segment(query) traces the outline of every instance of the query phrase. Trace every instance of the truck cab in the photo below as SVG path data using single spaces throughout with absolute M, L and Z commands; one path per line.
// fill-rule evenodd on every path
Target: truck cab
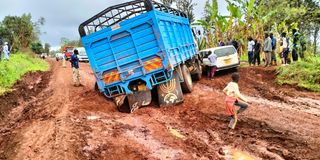
M 62 51 L 64 55 L 65 53 L 65 56 L 67 60 L 70 59 L 73 53 L 74 49 L 74 47 L 70 46 L 66 46 L 64 47 L 63 47 Z

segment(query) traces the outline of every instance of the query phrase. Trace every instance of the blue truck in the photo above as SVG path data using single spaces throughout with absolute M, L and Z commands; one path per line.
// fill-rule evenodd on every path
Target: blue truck
M 192 89 L 192 78 L 196 80 L 200 79 L 202 74 L 201 61 L 197 51 L 197 47 L 189 21 L 185 13 L 151 0 L 136 0 L 109 7 L 81 24 L 79 27 L 79 33 L 88 56 L 90 64 L 96 79 L 96 89 L 109 98 L 113 98 L 118 109 L 123 112 L 132 112 L 142 106 L 146 106 L 150 104 L 155 92 L 158 98 L 156 98 L 160 106 L 172 105 L 183 102 L 183 93 L 191 93 Z

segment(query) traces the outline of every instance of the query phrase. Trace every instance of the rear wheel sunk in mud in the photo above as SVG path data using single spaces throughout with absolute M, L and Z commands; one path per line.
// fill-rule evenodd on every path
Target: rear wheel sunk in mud
M 184 64 L 182 64 L 181 67 L 181 72 L 184 80 L 185 81 L 181 83 L 181 87 L 183 92 L 186 93 L 191 93 L 192 91 L 193 86 L 192 81 L 192 79 L 190 71 L 186 65 Z

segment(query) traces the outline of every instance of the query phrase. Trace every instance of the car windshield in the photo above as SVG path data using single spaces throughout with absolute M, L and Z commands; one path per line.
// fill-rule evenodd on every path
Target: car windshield
M 234 54 L 235 52 L 236 54 L 236 50 L 232 47 L 226 47 L 228 48 L 223 48 L 215 50 L 214 52 L 217 56 L 218 57 L 222 57 Z

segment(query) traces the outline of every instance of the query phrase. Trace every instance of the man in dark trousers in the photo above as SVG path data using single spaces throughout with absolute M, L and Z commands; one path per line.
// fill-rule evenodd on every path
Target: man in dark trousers
M 254 55 L 253 64 L 256 65 L 256 62 L 259 67 L 260 63 L 260 56 L 261 48 L 261 44 L 258 39 L 255 40 L 254 51 Z
M 79 65 L 79 60 L 78 55 L 79 53 L 77 49 L 76 50 L 75 48 L 74 53 L 71 57 L 71 65 L 73 72 L 73 80 L 74 86 L 77 86 L 75 87 L 81 86 L 80 80 Z
M 277 65 L 276 56 L 275 49 L 276 51 L 276 46 L 277 42 L 275 36 L 274 38 L 273 33 L 270 33 L 271 42 L 272 46 L 271 59 L 271 64 Z
M 283 48 L 281 57 L 283 58 L 283 64 L 286 65 L 289 63 L 288 57 L 289 51 L 289 38 L 286 37 L 286 33 L 284 31 L 281 36 L 282 36 L 281 42 L 282 48 Z
M 298 54 L 300 49 L 300 45 L 297 43 L 299 43 L 300 33 L 296 31 L 298 30 L 294 29 L 292 30 L 293 38 L 293 42 L 292 53 L 292 57 L 293 61 L 297 61 L 298 59 Z

